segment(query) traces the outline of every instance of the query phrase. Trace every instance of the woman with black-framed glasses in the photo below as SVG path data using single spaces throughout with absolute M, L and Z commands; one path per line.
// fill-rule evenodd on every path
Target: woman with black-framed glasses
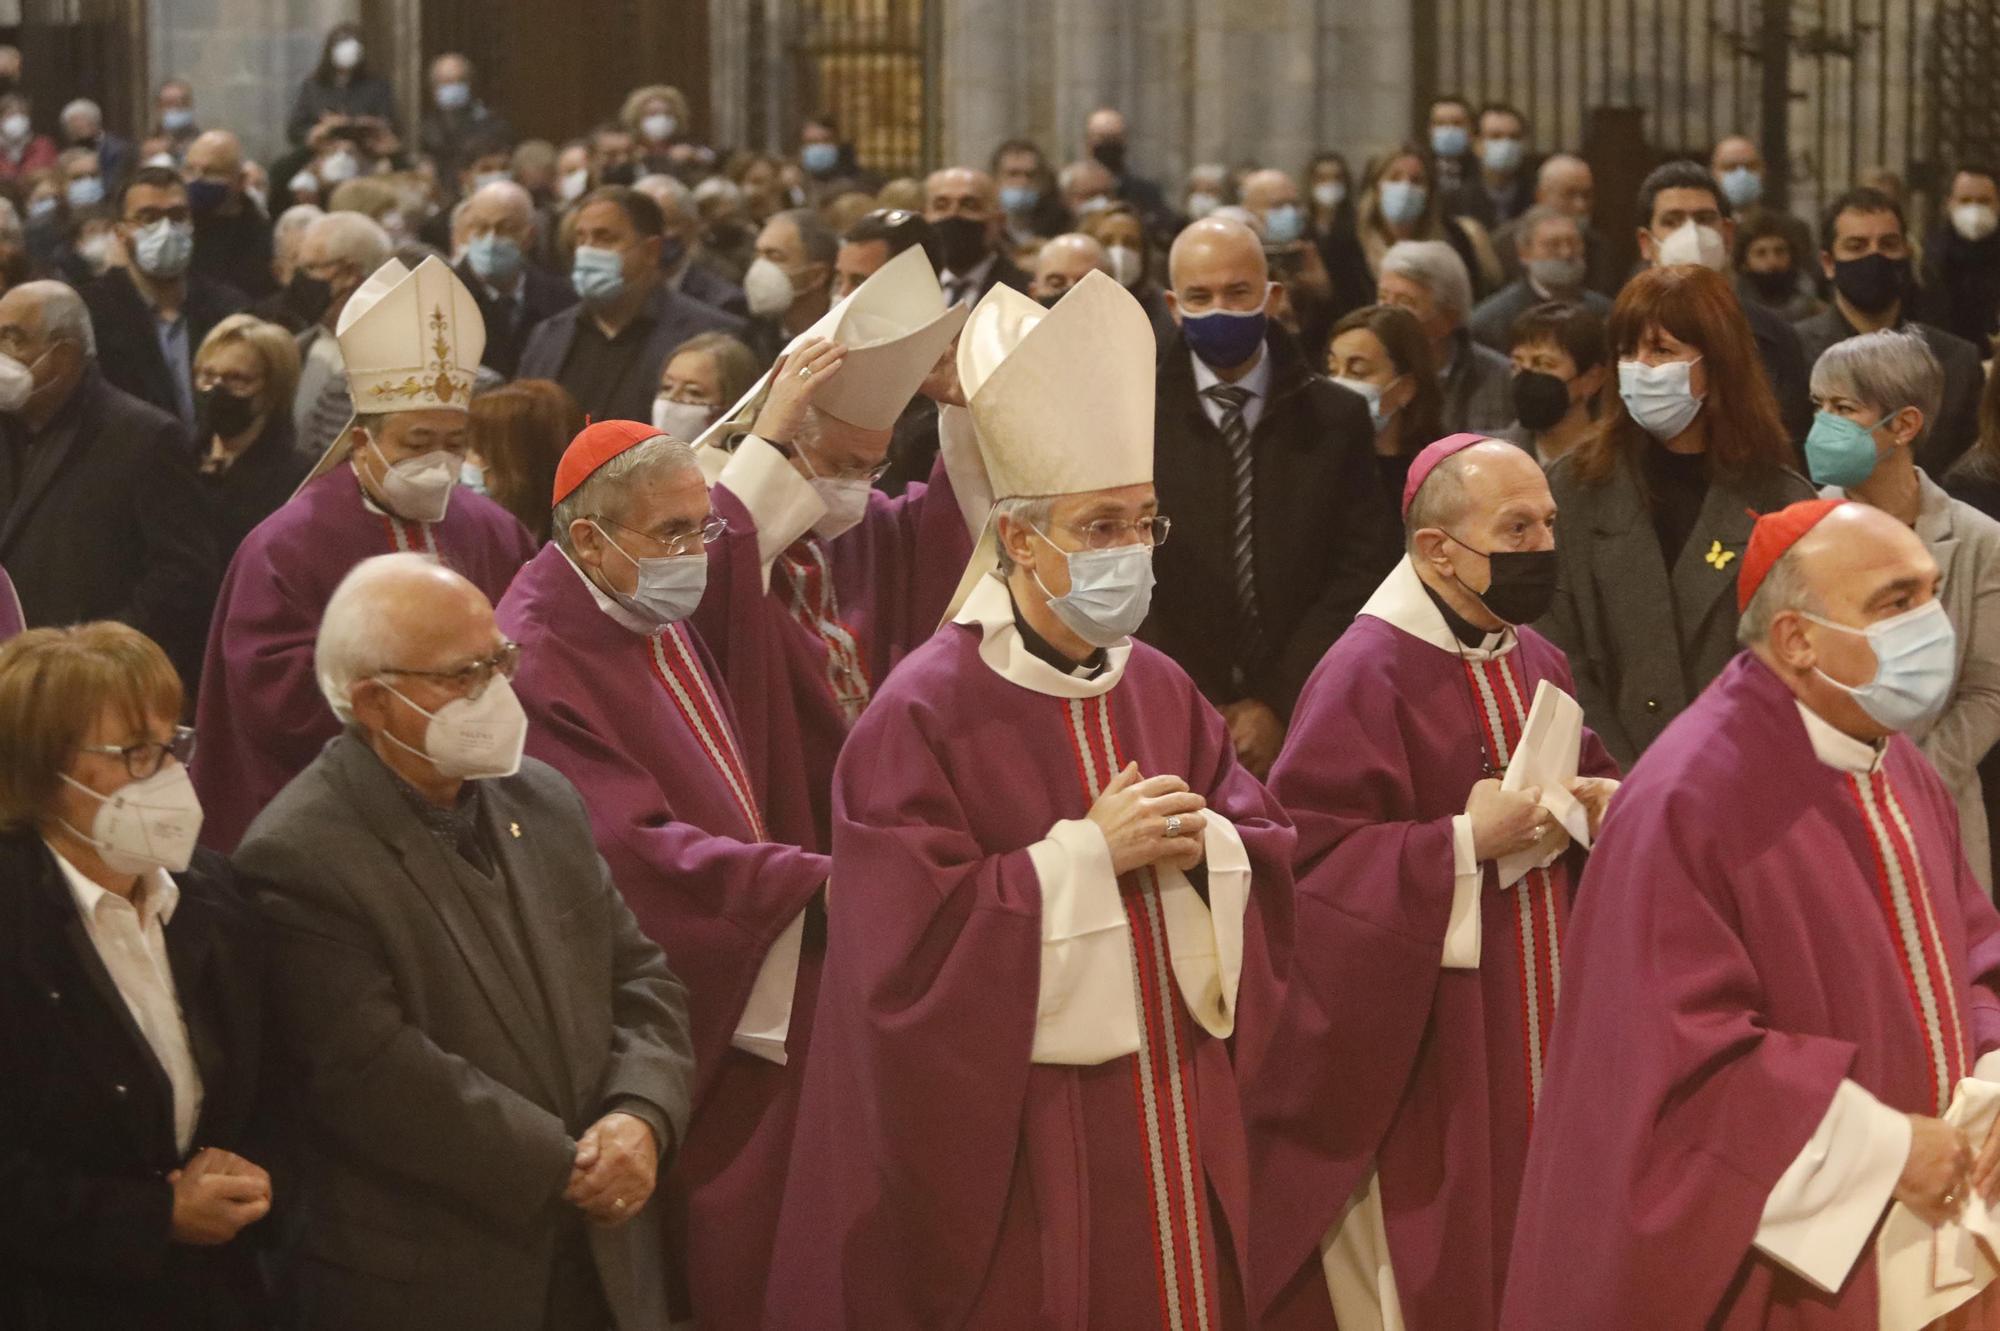
M 182 685 L 159 646 L 125 624 L 33 629 L 0 645 L 0 1087 L 0 1243 L 0 1325 L 160 1327 L 254 1325 L 264 1298 L 244 1231 L 268 1214 L 273 1190 L 253 1141 L 260 1051 L 261 934 L 226 860 L 195 846 L 202 811 L 185 773 L 195 735 L 178 724 Z

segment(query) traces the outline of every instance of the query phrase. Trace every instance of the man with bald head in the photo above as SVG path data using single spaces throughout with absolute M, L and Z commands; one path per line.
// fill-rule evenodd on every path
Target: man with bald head
M 1163 349 L 1156 389 L 1156 482 L 1164 510 L 1176 519 L 1176 539 L 1157 554 L 1161 577 L 1179 593 L 1156 600 L 1141 635 L 1175 659 L 1226 718 L 1239 760 L 1261 777 L 1275 758 L 1300 687 L 1394 560 L 1396 547 L 1372 463 L 1372 429 L 1364 400 L 1315 372 L 1296 340 L 1270 317 L 1278 296 L 1258 236 L 1241 222 L 1212 217 L 1187 226 L 1171 249 L 1167 303 L 1177 331 Z
M 1987 1225 L 2000 1192 L 2000 1135 L 1987 1131 L 2000 1085 L 2000 921 L 1966 861 L 1951 793 L 1903 733 L 1936 712 L 1953 689 L 1954 632 L 1938 597 L 1940 570 L 1916 534 L 1895 517 L 1861 503 L 1814 499 L 1762 517 L 1737 574 L 1742 654 L 1647 750 L 1593 854 L 1579 897 L 1552 1058 L 1527 1164 L 1503 1326 L 1657 1326 L 1664 1297 L 1681 1325 L 1858 1328 L 1930 1326 L 1982 1291 L 1996 1268 L 1965 1225 Z
M 420 124 L 420 142 L 423 152 L 433 160 L 444 177 L 450 180 L 471 157 L 468 146 L 474 140 L 512 144 L 512 131 L 504 117 L 487 106 L 474 89 L 475 70 L 471 61 L 459 52 L 446 52 L 434 58 L 429 70 L 430 103 L 425 107 Z
M 271 997 L 275 1047 L 290 1051 L 297 1097 L 291 1177 L 303 1224 L 294 1269 L 300 1326 L 408 1331 L 457 1323 L 516 1331 L 667 1324 L 660 1204 L 651 1204 L 659 1163 L 670 1161 L 690 1118 L 692 1062 L 685 991 L 614 886 L 577 790 L 554 770 L 523 755 L 528 720 L 511 684 L 521 650 L 502 636 L 485 593 L 431 556 L 400 552 L 356 563 L 328 599 L 313 644 L 313 679 L 341 730 L 260 815 L 237 850 L 237 863 L 256 883 L 278 961 Z
M 998 248 L 1004 218 L 994 182 L 985 171 L 963 166 L 935 170 L 924 182 L 924 213 L 938 241 L 938 277 L 949 304 L 976 304 L 995 284 L 1003 284 L 1025 293 L 1029 291 L 1031 279 Z
M 244 191 L 242 144 L 235 134 L 225 130 L 211 130 L 198 135 L 189 145 L 182 165 L 195 232 L 191 271 L 199 276 L 231 286 L 255 300 L 277 289 L 271 271 L 270 221 L 259 204 Z
M 1253 1236 L 1264 1283 L 1254 1298 L 1269 1327 L 1493 1327 L 1535 1095 L 1543 1075 L 1576 871 L 1571 832 L 1594 836 L 1615 784 L 1616 766 L 1593 734 L 1570 730 L 1565 753 L 1538 753 L 1577 776 L 1557 789 L 1505 789 L 1501 781 L 1543 686 L 1574 694 L 1564 655 L 1530 628 L 1555 593 L 1555 504 L 1534 457 L 1508 443 L 1461 434 L 1430 444 L 1413 462 L 1402 498 L 1406 554 L 1307 682 L 1270 787 L 1299 829 L 1297 957 L 1278 1034 L 1244 1070 L 1252 1119 L 1253 1190 L 1267 1225 Z
M 1556 153 L 1543 160 L 1536 173 L 1534 205 L 1549 207 L 1575 218 L 1584 238 L 1587 287 L 1607 297 L 1615 293 L 1626 274 L 1613 272 L 1605 240 L 1592 224 L 1595 190 L 1594 174 L 1588 162 L 1572 153 Z M 1524 273 L 1519 230 L 1526 214 L 1499 228 L 1494 232 L 1494 246 L 1509 281 L 1518 281 Z
M 1109 260 L 1102 245 L 1092 237 L 1081 233 L 1069 233 L 1051 239 L 1043 244 L 1037 254 L 1034 278 L 1029 293 L 1045 305 L 1051 305 L 1092 270 L 1110 273 Z
M 1095 159 L 1085 158 L 1065 165 L 1058 173 L 1058 187 L 1063 203 L 1074 219 L 1080 220 L 1116 204 L 1116 177 Z
M 1090 113 L 1085 124 L 1084 149 L 1087 156 L 1104 167 L 1113 177 L 1115 197 L 1136 209 L 1150 234 L 1163 237 L 1171 232 L 1176 217 L 1158 183 L 1133 173 L 1129 161 L 1128 127 L 1124 114 L 1112 107 L 1100 107 Z
M 140 630 L 164 647 L 193 694 L 209 615 L 221 569 L 187 433 L 172 416 L 113 386 L 98 365 L 96 338 L 85 302 L 71 287 L 39 280 L 13 287 L 0 297 L 0 558 L 15 582 L 27 627 L 116 618 Z
M 574 286 L 530 261 L 537 235 L 532 197 L 513 180 L 499 180 L 480 187 L 463 202 L 454 220 L 454 245 L 464 253 L 455 269 L 478 305 L 488 334 L 482 363 L 506 379 L 513 379 L 530 330 L 539 322 L 577 303 Z

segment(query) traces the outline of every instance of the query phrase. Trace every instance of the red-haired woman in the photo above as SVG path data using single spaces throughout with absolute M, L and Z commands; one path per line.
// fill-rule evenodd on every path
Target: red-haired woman
M 1588 722 L 1626 770 L 1653 739 L 1720 671 L 1737 650 L 1736 580 L 1755 514 L 1814 497 L 1812 485 L 1793 469 L 1795 461 L 1748 324 L 1726 279 L 1703 267 L 1681 266 L 1646 269 L 1626 286 L 1612 312 L 1608 336 L 1618 360 L 1617 385 L 1605 387 L 1600 430 L 1554 464 L 1549 481 L 1560 512 L 1560 590 L 1550 615 L 1539 627 L 1567 651 Z

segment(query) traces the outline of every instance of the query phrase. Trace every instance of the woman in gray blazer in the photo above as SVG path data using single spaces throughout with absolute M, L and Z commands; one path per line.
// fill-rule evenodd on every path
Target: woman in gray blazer
M 1818 413 L 1806 443 L 1808 466 L 1827 497 L 1845 497 L 1875 506 L 1910 525 L 1932 554 L 1942 574 L 1940 598 L 1957 635 L 1957 674 L 1950 700 L 1937 716 L 1909 731 L 1955 796 L 1966 854 L 1981 884 L 1992 892 L 1989 832 L 1978 765 L 2000 738 L 2000 523 L 1949 495 L 1913 462 L 1941 406 L 1944 378 L 1939 361 L 1919 334 L 1891 330 L 1860 335 L 1835 344 L 1822 354 L 1812 371 L 1811 394 Z
M 1625 770 L 1737 653 L 1736 581 L 1755 516 L 1813 496 L 1811 485 L 1789 467 L 1793 456 L 1749 326 L 1726 279 L 1702 267 L 1649 268 L 1628 282 L 1612 312 L 1608 337 L 1618 359 L 1616 384 L 1603 392 L 1602 430 L 1554 463 L 1548 478 L 1559 509 L 1559 590 L 1551 613 L 1537 626 L 1567 652 L 1586 719 Z

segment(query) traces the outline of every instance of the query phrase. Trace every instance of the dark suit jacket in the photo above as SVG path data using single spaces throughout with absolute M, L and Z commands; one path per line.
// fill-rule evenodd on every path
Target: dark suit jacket
M 298 448 L 289 407 L 272 417 L 259 437 L 221 475 L 201 475 L 200 481 L 215 514 L 219 563 L 225 570 L 238 547 L 251 530 L 290 498 L 318 459 Z
M 655 323 L 633 367 L 607 401 L 579 403 L 595 419 L 649 420 L 661 370 L 674 350 L 684 341 L 702 332 L 719 331 L 743 338 L 748 328 L 746 321 L 660 287 L 656 288 L 645 307 Z M 532 329 L 516 369 L 516 377 L 561 380 L 577 331 L 577 320 L 587 316 L 580 302 L 548 317 Z
M 701 263 L 690 263 L 682 275 L 679 291 L 683 295 L 742 319 L 749 319 L 746 295 L 740 286 L 730 282 Z
M 463 260 L 457 266 L 457 275 L 471 293 L 485 323 L 487 340 L 481 363 L 508 379 L 515 377 L 523 351 L 533 330 L 547 318 L 570 308 L 579 301 L 571 282 L 529 263 L 524 269 L 520 303 L 510 323 L 502 321 L 495 302 L 485 283 L 472 271 L 469 261 Z
M 1523 276 L 1478 304 L 1466 323 L 1475 341 L 1503 354 L 1510 352 L 1510 335 L 1513 324 L 1525 311 L 1542 302 L 1542 298 Z M 1598 292 L 1585 288 L 1579 303 L 1608 320 L 1612 302 Z
M 172 1191 L 164 1176 L 185 1162 L 175 1142 L 171 1087 L 91 941 L 52 853 L 33 832 L 0 834 L 0 1092 L 0 1324 L 14 1331 L 249 1327 L 262 1300 L 252 1253 L 269 1218 L 219 1249 L 176 1244 L 170 1238 Z M 270 1170 L 274 1164 L 258 1139 L 264 952 L 261 923 L 239 896 L 227 861 L 200 849 L 186 872 L 174 875 L 181 897 L 165 933 L 170 966 L 204 1091 L 193 1144 L 231 1150 Z
M 1796 332 L 1783 318 L 1758 302 L 1739 301 L 1752 332 L 1788 438 L 1796 448 L 1801 448 L 1811 424 L 1812 410 L 1809 393 L 1809 365 Z
M 122 620 L 152 637 L 167 651 L 193 696 L 220 574 L 211 515 L 199 487 L 189 442 L 177 420 L 108 384 L 94 367 L 42 433 L 29 441 L 17 418 L 8 418 L 0 445 L 0 559 L 15 581 L 29 625 L 60 625 L 105 618 Z
M 1287 718 L 1308 675 L 1401 554 L 1389 503 L 1381 494 L 1372 452 L 1373 432 L 1364 400 L 1310 370 L 1294 338 L 1273 328 L 1266 346 L 1274 365 L 1269 398 L 1251 436 L 1253 467 L 1252 533 L 1261 640 L 1254 652 L 1241 629 L 1235 581 L 1233 463 L 1228 447 L 1197 397 L 1191 353 L 1177 334 L 1163 350 L 1157 382 L 1155 481 L 1161 508 L 1173 521 L 1171 537 L 1154 554 L 1159 587 L 1140 635 L 1176 660 L 1210 700 L 1218 705 L 1254 696 Z
M 1737 653 L 1737 577 L 1756 514 L 1816 496 L 1805 477 L 1785 470 L 1751 486 L 1712 481 L 1695 526 L 1675 564 L 1669 569 L 1653 524 L 1637 463 L 1624 458 L 1601 484 L 1589 485 L 1577 475 L 1574 456 L 1564 456 L 1549 469 L 1550 490 L 1563 516 L 1558 545 L 1559 589 L 1552 611 L 1535 626 L 1567 652 L 1586 719 L 1624 771 Z
M 1935 325 L 1905 320 L 1899 328 L 1920 334 L 1941 365 L 1944 378 L 1942 401 L 1936 420 L 1929 421 L 1915 461 L 1929 474 L 1940 477 L 1978 440 L 1979 407 L 1986 376 L 1977 347 L 1961 338 Z M 1794 325 L 1807 366 L 1814 365 L 1828 348 L 1858 334 L 1835 304 L 1829 304 L 1823 311 Z
M 125 268 L 114 266 L 82 289 L 98 344 L 99 363 L 107 379 L 117 387 L 177 418 L 179 410 L 172 373 L 158 344 L 156 317 Z M 186 325 L 190 374 L 202 341 L 218 321 L 247 308 L 249 301 L 239 290 L 190 272 L 183 315 Z
M 297 1065 L 296 1181 L 306 1215 L 299 1252 L 300 1304 L 308 1327 L 428 1330 L 542 1331 L 556 1244 L 580 1214 L 561 1200 L 580 1134 L 611 1108 L 635 1102 L 666 1128 L 666 1152 L 686 1129 L 692 1061 L 685 993 L 614 887 L 576 790 L 550 768 L 529 758 L 516 776 L 478 782 L 485 838 L 518 904 L 518 931 L 533 977 L 520 975 L 494 941 L 480 903 L 497 902 L 496 889 L 438 841 L 361 738 L 341 734 L 254 821 L 235 855 L 272 926 L 271 1019 L 276 1037 Z M 627 1223 L 588 1235 L 606 1298 L 621 1328 L 665 1325 L 659 1194 Z

